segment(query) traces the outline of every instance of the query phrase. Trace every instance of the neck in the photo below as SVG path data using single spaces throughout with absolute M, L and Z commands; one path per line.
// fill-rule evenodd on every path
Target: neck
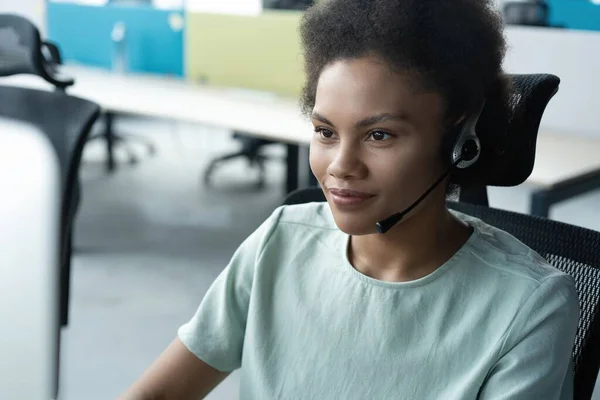
M 451 214 L 444 205 L 431 209 L 423 209 L 404 220 L 385 234 L 375 234 L 351 237 L 348 255 L 351 263 L 359 271 L 378 280 L 401 282 L 418 279 L 431 273 L 451 258 L 466 241 L 470 235 L 470 228 Z

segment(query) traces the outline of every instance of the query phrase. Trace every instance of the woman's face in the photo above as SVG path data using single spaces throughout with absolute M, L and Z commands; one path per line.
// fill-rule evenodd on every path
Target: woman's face
M 415 90 L 408 76 L 392 72 L 384 63 L 375 58 L 366 57 L 358 59 L 335 62 L 324 69 L 318 83 L 312 119 L 315 130 L 311 145 L 310 158 L 311 168 L 323 189 L 337 225 L 344 232 L 351 235 L 362 235 L 376 233 L 375 222 L 405 209 L 424 193 L 443 171 L 440 149 L 443 106 L 441 98 L 438 94 Z M 442 205 L 446 186 L 442 184 L 406 218 L 410 218 L 427 210 Z

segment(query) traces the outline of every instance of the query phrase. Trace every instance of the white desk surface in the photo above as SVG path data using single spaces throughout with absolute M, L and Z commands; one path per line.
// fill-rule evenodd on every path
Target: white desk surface
M 223 127 L 248 133 L 255 136 L 294 144 L 309 145 L 312 134 L 312 125 L 300 112 L 299 104 L 296 100 L 269 94 L 232 89 L 216 88 L 188 83 L 184 80 L 146 75 L 119 75 L 107 71 L 84 67 L 69 66 L 64 68 L 64 72 L 76 79 L 75 85 L 67 89 L 70 94 L 94 101 L 107 111 L 177 120 L 205 125 Z M 535 167 L 527 183 L 535 186 L 548 187 L 559 182 L 600 168 L 600 138 L 581 137 L 571 133 L 562 133 L 541 127 L 539 133 Z M 0 79 L 0 84 L 52 89 L 50 85 L 35 76 L 15 76 Z
M 170 119 L 249 132 L 253 135 L 279 141 L 297 144 L 309 144 L 312 136 L 312 123 L 301 115 L 298 101 L 290 98 L 283 98 L 272 94 L 214 87 L 192 84 L 180 79 L 138 74 L 120 75 L 99 69 L 75 66 L 63 67 L 64 74 L 75 78 L 75 85 L 66 89 L 69 94 L 94 101 L 107 111 L 144 116 Z M 20 75 L 0 79 L 0 85 L 9 85 L 51 89 L 51 86 L 40 78 L 34 76 Z
M 536 152 L 536 159 L 533 172 L 527 182 L 541 187 L 549 187 L 557 183 L 600 169 L 600 137 L 595 138 L 591 137 L 579 136 L 541 128 L 538 136 Z

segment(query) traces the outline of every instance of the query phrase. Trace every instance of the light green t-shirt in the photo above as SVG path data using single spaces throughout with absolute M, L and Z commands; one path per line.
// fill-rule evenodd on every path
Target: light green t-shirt
M 348 236 L 337 228 L 327 203 L 279 207 L 237 250 L 230 263 L 212 285 L 193 318 L 179 329 L 179 339 L 200 359 L 222 372 L 241 368 L 240 399 L 257 400 L 283 399 L 348 400 L 400 399 L 421 400 L 442 399 L 547 400 L 572 398 L 572 372 L 570 362 L 579 314 L 579 303 L 572 278 L 547 264 L 544 259 L 510 235 L 466 215 L 456 214 L 475 229 L 464 246 L 447 262 L 428 276 L 410 282 L 394 283 L 375 280 L 355 270 L 347 259 Z

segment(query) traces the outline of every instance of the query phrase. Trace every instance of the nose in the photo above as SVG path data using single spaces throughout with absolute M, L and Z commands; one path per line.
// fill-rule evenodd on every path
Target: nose
M 327 171 L 329 175 L 341 180 L 358 179 L 364 178 L 366 174 L 366 168 L 364 163 L 361 158 L 361 153 L 360 149 L 350 143 L 343 144 L 343 142 L 333 150 L 332 158 Z

